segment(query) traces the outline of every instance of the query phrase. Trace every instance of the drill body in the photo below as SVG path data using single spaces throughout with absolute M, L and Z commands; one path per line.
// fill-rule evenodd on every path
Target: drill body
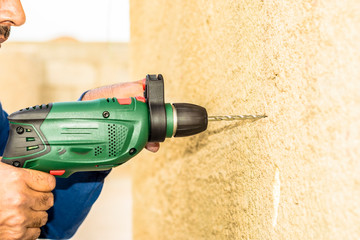
M 76 172 L 83 171 L 96 171 L 107 170 L 122 164 L 139 153 L 145 146 L 148 141 L 161 142 L 167 137 L 188 136 L 203 131 L 207 128 L 207 113 L 205 109 L 196 105 L 184 103 L 172 104 L 164 103 L 164 85 L 162 76 L 148 75 L 144 87 L 144 96 L 124 99 L 110 98 L 79 102 L 65 102 L 36 106 L 24 109 L 9 115 L 10 129 L 9 137 L 2 161 L 17 167 L 21 167 L 43 171 L 59 177 L 67 177 Z
M 124 99 L 109 98 L 90 101 L 56 103 L 24 109 L 9 116 L 10 124 L 10 136 L 4 154 L 3 161 L 15 166 L 39 170 L 51 173 L 55 175 L 66 177 L 77 171 L 83 171 L 106 170 L 124 163 L 143 149 L 148 140 L 149 130 L 149 117 L 147 104 L 134 98 Z

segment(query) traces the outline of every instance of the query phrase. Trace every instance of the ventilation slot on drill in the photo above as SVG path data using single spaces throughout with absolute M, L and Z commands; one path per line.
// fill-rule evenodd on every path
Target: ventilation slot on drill
M 109 147 L 108 151 L 109 153 L 109 157 L 113 157 L 119 155 L 120 152 L 125 142 L 128 130 L 126 126 L 113 124 L 108 124 L 108 133 Z
M 41 104 L 43 105 L 38 105 L 31 107 L 26 108 L 19 110 L 20 112 L 23 111 L 29 111 L 29 110 L 31 111 L 36 110 L 47 109 L 49 108 L 49 104 Z
M 95 156 L 97 156 L 103 153 L 103 148 L 102 148 L 99 146 L 95 148 Z
M 117 99 L 115 98 L 108 98 L 105 100 L 109 103 L 112 102 L 116 102 Z

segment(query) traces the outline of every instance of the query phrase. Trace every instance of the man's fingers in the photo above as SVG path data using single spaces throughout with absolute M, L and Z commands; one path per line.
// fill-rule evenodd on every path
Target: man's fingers
M 56 186 L 56 182 L 55 177 L 47 173 L 46 173 L 39 171 L 27 169 L 23 169 L 29 173 L 25 178 L 25 181 L 29 188 L 30 188 L 36 191 L 44 192 L 48 192 L 52 191 L 55 187 Z
M 31 221 L 26 224 L 26 227 L 31 228 L 39 228 L 43 226 L 47 223 L 48 217 L 48 215 L 46 211 L 33 211 L 32 214 Z
M 33 201 L 32 206 L 31 208 L 35 211 L 46 211 L 52 207 L 54 203 L 54 197 L 52 193 L 50 192 L 45 192 L 47 193 L 41 192 L 35 192 L 31 195 L 33 196 L 32 201 Z
M 143 88 L 143 80 L 139 80 L 141 81 L 131 82 L 119 83 L 117 84 L 106 86 L 90 90 L 84 95 L 82 100 L 92 100 L 100 98 L 106 98 L 110 97 L 123 98 L 131 97 L 142 96 L 144 91 Z
M 38 239 L 39 235 L 40 237 L 41 232 L 40 228 L 28 228 L 25 234 L 24 238 L 21 239 L 26 240 L 34 240 Z
M 129 97 L 143 96 L 143 94 L 144 92 L 142 83 L 139 81 L 136 82 L 124 83 L 120 85 L 115 85 L 115 88 L 114 86 L 113 91 L 115 95 L 116 96 L 124 98 Z
M 148 142 L 145 147 L 146 149 L 152 152 L 154 152 L 154 153 L 158 151 L 160 147 L 160 144 L 157 142 Z

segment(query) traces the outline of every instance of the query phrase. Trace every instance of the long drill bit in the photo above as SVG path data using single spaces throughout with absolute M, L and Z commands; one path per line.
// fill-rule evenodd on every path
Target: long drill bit
M 222 116 L 208 116 L 208 121 L 229 121 L 242 120 L 246 120 L 251 119 L 255 120 L 268 117 L 265 115 L 226 115 Z

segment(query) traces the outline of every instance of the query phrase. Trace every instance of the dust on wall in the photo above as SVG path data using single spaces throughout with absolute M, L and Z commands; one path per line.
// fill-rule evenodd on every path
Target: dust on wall
M 360 124 L 358 120 L 360 116 L 360 2 L 349 0 L 262 1 L 174 0 L 131 0 L 131 22 L 132 80 L 141 79 L 148 73 L 162 73 L 165 78 L 166 97 L 169 102 L 191 102 L 204 106 L 212 114 L 260 114 L 265 113 L 270 117 L 256 122 L 211 124 L 207 132 L 190 138 L 169 140 L 161 146 L 160 153 L 155 155 L 147 153 L 136 159 L 134 170 L 134 239 L 360 239 L 360 181 L 359 177 L 360 167 Z

